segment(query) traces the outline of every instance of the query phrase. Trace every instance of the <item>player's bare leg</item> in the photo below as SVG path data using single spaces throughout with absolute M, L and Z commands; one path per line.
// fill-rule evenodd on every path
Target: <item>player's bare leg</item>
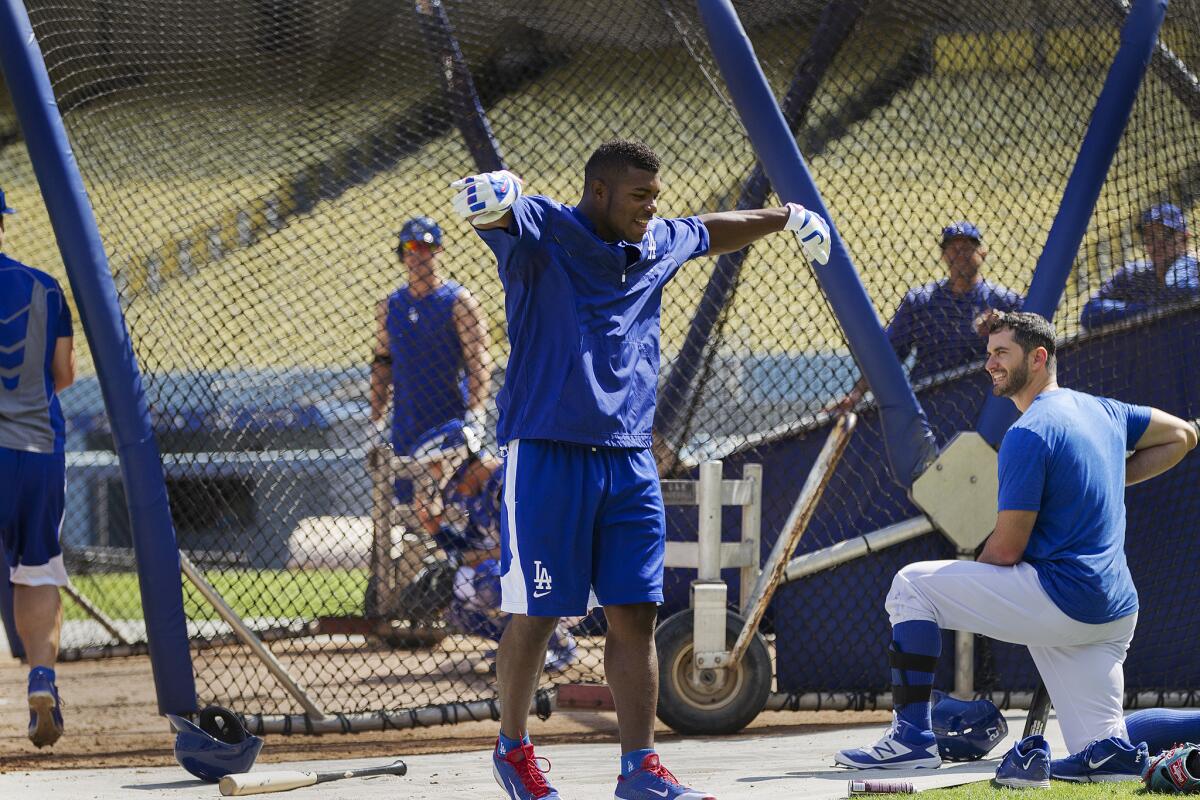
M 633 605 L 606 606 L 604 610 L 608 623 L 605 651 L 605 674 L 614 698 L 623 753 L 649 748 L 653 748 L 653 734 L 658 694 L 658 663 L 653 638 L 658 607 L 653 602 Z
M 529 711 L 544 665 L 545 654 L 549 639 L 558 621 L 558 617 L 535 617 L 513 614 L 501 638 L 497 654 L 497 676 L 501 710 L 501 732 L 510 739 L 519 740 L 526 734 Z
M 42 667 L 53 668 L 58 656 L 62 615 L 62 608 L 59 587 L 54 585 L 33 586 L 22 584 L 13 584 L 13 611 L 18 634 L 25 648 L 27 661 L 30 668 Z
M 18 634 L 24 645 L 30 670 L 28 699 L 30 711 L 28 737 L 38 748 L 54 744 L 61 736 L 64 728 L 53 668 L 58 656 L 62 613 L 62 606 L 58 586 L 52 585 L 35 586 L 16 584 L 13 588 L 13 610 Z

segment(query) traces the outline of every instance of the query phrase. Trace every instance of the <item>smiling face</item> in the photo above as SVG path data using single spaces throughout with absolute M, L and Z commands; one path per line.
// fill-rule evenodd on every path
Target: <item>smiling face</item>
M 598 234 L 607 241 L 624 240 L 633 243 L 640 242 L 647 230 L 650 222 L 657 212 L 657 198 L 661 192 L 661 182 L 656 172 L 629 167 L 606 179 L 600 178 L 594 179 L 588 189 L 593 201 L 589 205 L 599 213 L 592 219 L 596 225 Z
M 988 357 L 985 367 L 992 379 L 994 396 L 1011 397 L 1026 387 L 1030 380 L 1030 367 L 1038 351 L 1027 355 L 1019 344 L 1015 342 L 1013 331 L 1006 329 L 990 334 L 988 342 Z

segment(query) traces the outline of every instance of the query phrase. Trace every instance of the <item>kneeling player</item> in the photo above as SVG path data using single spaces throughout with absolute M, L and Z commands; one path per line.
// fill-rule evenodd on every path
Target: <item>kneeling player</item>
M 930 692 L 943 629 L 970 631 L 1004 641 L 1027 645 L 1054 705 L 1071 756 L 1048 763 L 1050 777 L 1080 781 L 1137 779 L 1146 760 L 1146 747 L 1131 745 L 1122 712 L 1124 659 L 1136 625 L 1138 600 L 1124 554 L 1125 516 L 1124 487 L 1155 477 L 1177 463 L 1198 441 L 1192 425 L 1165 412 L 1060 388 L 1056 382 L 1055 331 L 1049 322 L 1036 314 L 994 312 L 986 322 L 989 334 L 987 367 L 996 395 L 1011 398 L 1023 414 L 1004 437 L 999 453 L 999 511 L 995 527 L 977 561 L 937 561 L 909 564 L 896 575 L 886 601 L 893 632 L 889 648 L 896 719 L 885 737 L 870 747 L 840 751 L 835 762 L 853 768 L 937 767 L 941 763 L 930 721 Z M 1033 778 L 1014 773 L 1006 778 L 1021 786 Z
M 503 463 L 484 454 L 474 431 L 455 419 L 423 434 L 410 453 L 418 472 L 413 501 L 416 515 L 445 555 L 445 560 L 428 563 L 420 570 L 402 602 L 410 606 L 420 606 L 427 612 L 445 612 L 446 622 L 459 631 L 498 642 L 511 616 L 500 610 L 499 538 Z M 580 617 L 562 619 L 553 631 L 545 659 L 545 668 L 551 672 L 564 670 L 578 659 L 576 643 L 568 628 L 580 621 Z M 487 651 L 475 670 L 484 673 L 494 672 L 495 649 Z

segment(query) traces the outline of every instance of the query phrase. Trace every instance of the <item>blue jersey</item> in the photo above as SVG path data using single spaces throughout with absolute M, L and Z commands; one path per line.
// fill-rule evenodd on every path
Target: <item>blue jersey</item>
M 887 329 L 888 338 L 902 361 L 915 349 L 916 355 L 910 378 L 915 380 L 986 358 L 986 340 L 975 331 L 974 319 L 986 310 L 1016 311 L 1021 309 L 1022 297 L 1004 287 L 982 279 L 966 293 L 954 293 L 948 278 L 911 290 L 906 294 Z
M 1125 559 L 1125 458 L 1149 425 L 1150 409 L 1060 388 L 1040 395 L 1005 435 L 999 451 L 999 509 L 1037 511 L 1036 521 L 1023 558 L 1037 570 L 1041 584 L 1056 605 L 1072 618 L 1091 625 L 1108 622 L 1138 611 L 1138 597 Z
M 1086 329 L 1118 321 L 1162 307 L 1193 301 L 1200 298 L 1200 266 L 1195 255 L 1185 254 L 1169 265 L 1161 281 L 1153 264 L 1147 261 L 1135 261 L 1123 266 L 1089 299 L 1081 313 L 1081 323 Z
M 517 438 L 553 440 L 586 445 L 641 448 L 650 446 L 659 371 L 661 291 L 684 262 L 708 252 L 709 234 L 698 218 L 654 219 L 639 243 L 602 241 L 583 212 L 541 196 L 526 196 L 515 202 L 509 228 L 478 231 L 496 255 L 503 288 L 511 351 L 504 384 L 497 398 L 499 413 L 497 436 L 501 445 Z
M 463 287 L 448 281 L 428 295 L 416 299 L 405 286 L 390 295 L 387 301 L 386 326 L 392 363 L 393 399 L 392 443 L 398 452 L 406 454 L 424 433 L 451 420 L 464 418 L 467 407 L 467 387 L 462 346 L 454 320 L 454 305 Z
M 0 254 L 0 447 L 32 452 L 59 453 L 64 449 L 65 427 L 51 369 L 57 338 L 73 336 L 71 313 L 61 286 L 52 276 Z

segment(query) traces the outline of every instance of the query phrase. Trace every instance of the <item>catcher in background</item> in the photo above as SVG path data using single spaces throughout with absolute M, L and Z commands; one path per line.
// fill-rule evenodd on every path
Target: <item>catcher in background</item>
M 872 746 L 838 752 L 836 763 L 855 768 L 937 767 L 941 764 L 930 722 L 931 687 L 943 629 L 971 631 L 1002 641 L 1027 645 L 1054 705 L 1071 756 L 1051 762 L 1042 737 L 1028 737 L 1011 750 L 997 772 L 997 781 L 1008 786 L 1046 786 L 1050 777 L 1076 781 L 1108 781 L 1140 778 L 1148 753 L 1146 744 L 1131 745 L 1123 713 L 1123 662 L 1137 623 L 1138 599 L 1124 555 L 1125 487 L 1164 473 L 1198 444 L 1192 424 L 1159 410 L 1059 388 L 1056 378 L 1056 335 L 1052 325 L 1037 314 L 993 312 L 984 321 L 989 334 L 987 367 L 996 396 L 1010 397 L 1023 414 L 1005 435 L 999 450 L 999 508 L 995 528 L 976 561 L 932 561 L 909 564 L 895 576 L 886 603 L 892 625 L 891 664 L 895 721 L 885 736 Z
M 401 607 L 425 609 L 428 615 L 444 615 L 449 626 L 461 632 L 498 642 L 511 616 L 500 610 L 500 548 L 499 543 L 503 462 L 483 453 L 477 433 L 456 420 L 427 431 L 415 444 L 410 455 L 422 476 L 415 481 L 413 504 L 416 517 L 444 554 L 444 560 L 427 559 L 412 583 L 401 593 Z M 576 642 L 569 629 L 583 618 L 577 617 L 560 620 L 551 637 L 544 661 L 545 670 L 559 673 L 578 660 Z M 474 670 L 482 674 L 494 672 L 495 650 L 488 650 Z

